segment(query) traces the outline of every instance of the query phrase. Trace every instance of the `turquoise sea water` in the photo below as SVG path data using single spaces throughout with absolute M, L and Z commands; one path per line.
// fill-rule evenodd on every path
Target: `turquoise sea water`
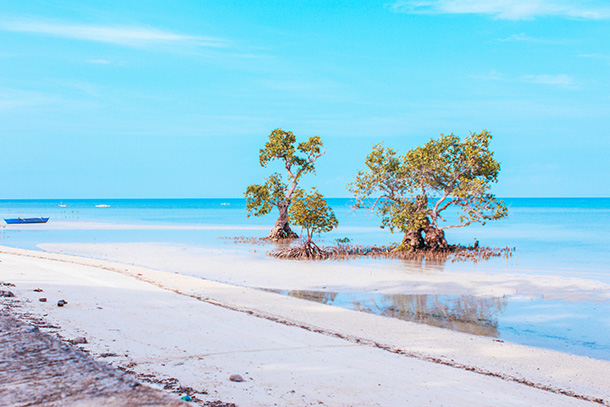
M 0 200 L 0 216 L 4 218 L 51 216 L 48 226 L 12 228 L 1 223 L 0 245 L 34 249 L 41 243 L 155 242 L 206 247 L 226 248 L 227 241 L 220 238 L 237 236 L 264 237 L 275 220 L 274 214 L 262 218 L 246 217 L 245 201 L 241 199 L 177 199 L 109 200 L 65 200 L 66 207 L 59 207 L 59 200 Z M 483 263 L 405 264 L 405 272 L 427 268 L 449 272 L 457 270 L 479 270 L 491 273 L 516 273 L 554 275 L 591 279 L 610 283 L 610 198 L 505 198 L 510 212 L 508 219 L 479 226 L 448 230 L 447 236 L 450 243 L 472 244 L 475 238 L 484 246 L 516 248 L 515 256 L 508 260 L 497 258 Z M 610 360 L 610 305 L 608 301 L 578 302 L 551 301 L 540 297 L 532 300 L 439 296 L 390 298 L 373 294 L 335 293 L 332 302 L 328 296 L 313 293 L 309 299 L 325 298 L 324 302 L 394 317 L 413 320 L 453 329 L 471 331 L 442 321 L 465 315 L 484 328 L 479 334 L 490 335 L 509 341 Z M 339 228 L 323 237 L 325 244 L 332 244 L 334 239 L 348 237 L 356 244 L 387 244 L 401 240 L 399 236 L 379 228 L 379 218 L 367 211 L 353 211 L 349 199 L 328 199 L 339 220 Z M 136 226 L 127 228 L 90 228 L 56 227 L 63 224 L 80 225 L 88 222 Z M 110 205 L 102 208 L 94 206 L 100 204 Z

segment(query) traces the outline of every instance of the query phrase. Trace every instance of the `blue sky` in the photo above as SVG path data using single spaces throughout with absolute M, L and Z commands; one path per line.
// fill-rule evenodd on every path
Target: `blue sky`
M 528 0 L 248 1 L 0 1 L 0 198 L 57 198 L 241 197 L 248 184 L 261 181 L 268 173 L 258 165 L 258 152 L 274 127 L 293 131 L 302 141 L 313 135 L 321 136 L 327 152 L 318 162 L 317 176 L 308 175 L 305 186 L 317 185 L 325 196 L 348 196 L 345 185 L 352 180 L 374 143 L 382 142 L 403 152 L 445 132 L 463 135 L 486 128 L 494 134 L 492 148 L 503 167 L 494 193 L 501 196 L 610 196 L 608 153 L 610 146 L 610 5 L 607 1 Z

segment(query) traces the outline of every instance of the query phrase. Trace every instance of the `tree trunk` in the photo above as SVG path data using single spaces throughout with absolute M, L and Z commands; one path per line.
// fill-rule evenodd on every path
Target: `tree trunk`
M 425 242 L 427 249 L 432 250 L 448 250 L 449 247 L 445 238 L 444 230 L 436 228 L 431 224 L 430 224 L 423 229 L 425 236 Z
M 294 232 L 291 229 L 288 222 L 288 209 L 289 203 L 281 203 L 278 207 L 280 213 L 278 219 L 277 219 L 273 228 L 270 232 L 269 237 L 270 240 L 276 241 L 284 239 L 289 239 L 298 238 L 298 235 Z
M 424 240 L 421 234 L 422 229 L 417 229 L 415 230 L 411 230 L 406 233 L 405 234 L 401 243 L 403 246 L 408 247 L 413 250 L 419 250 L 424 248 Z

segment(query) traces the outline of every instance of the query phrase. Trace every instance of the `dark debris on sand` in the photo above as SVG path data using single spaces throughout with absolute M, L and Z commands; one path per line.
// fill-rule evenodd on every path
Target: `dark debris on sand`
M 16 319 L 5 311 L 0 311 L 0 406 L 14 407 L 37 406 L 49 407 L 56 406 L 68 407 L 73 406 L 114 406 L 123 407 L 164 406 L 175 407 L 188 405 L 175 396 L 162 391 L 143 386 L 133 378 L 106 364 L 98 362 L 79 349 L 62 342 L 48 334 L 43 333 L 36 327 Z

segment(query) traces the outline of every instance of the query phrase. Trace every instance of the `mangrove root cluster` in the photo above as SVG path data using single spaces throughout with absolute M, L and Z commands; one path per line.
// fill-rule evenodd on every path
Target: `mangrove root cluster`
M 293 246 L 280 248 L 270 252 L 270 255 L 274 257 L 283 259 L 306 260 L 324 260 L 332 257 L 332 251 L 327 248 L 321 248 L 311 241 L 301 241 L 301 243 Z
M 507 258 L 512 257 L 515 248 L 495 248 L 474 246 L 450 245 L 445 249 L 432 249 L 414 250 L 400 246 L 372 246 L 350 245 L 340 245 L 321 248 L 312 243 L 308 245 L 303 242 L 297 245 L 277 249 L 269 253 L 275 258 L 305 260 L 323 260 L 327 259 L 340 260 L 363 257 L 399 259 L 403 260 L 452 262 L 461 261 L 469 261 L 476 262 L 482 260 L 487 260 L 493 257 L 502 257 Z

